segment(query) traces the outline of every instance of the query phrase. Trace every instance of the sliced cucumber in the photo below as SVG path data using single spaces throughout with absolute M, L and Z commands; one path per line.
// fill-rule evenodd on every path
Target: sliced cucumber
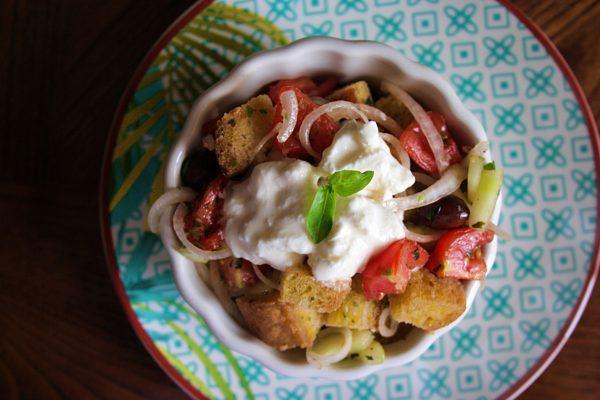
M 484 158 L 480 156 L 475 156 L 470 157 L 468 168 L 467 187 L 468 187 L 467 194 L 468 199 L 471 203 L 474 201 L 479 185 L 481 175 L 485 162 Z
M 360 359 L 364 362 L 368 364 L 380 364 L 384 362 L 385 358 L 385 352 L 381 344 L 377 341 L 373 341 L 367 348 L 362 351 L 358 353 Z
M 502 185 L 503 175 L 503 169 L 495 169 L 495 165 L 487 164 L 482 169 L 480 176 L 479 184 L 476 193 L 472 202 L 472 206 L 469 218 L 469 225 L 474 226 L 478 226 L 488 222 L 494 210 L 497 199 Z
M 352 330 L 352 344 L 349 352 L 350 354 L 354 353 L 358 353 L 366 349 L 374 340 L 374 336 L 370 330 L 366 329 L 364 330 Z

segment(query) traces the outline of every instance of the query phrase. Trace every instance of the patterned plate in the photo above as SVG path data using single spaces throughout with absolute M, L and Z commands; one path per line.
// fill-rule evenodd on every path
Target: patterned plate
M 598 160 L 598 132 L 583 94 L 561 56 L 540 30 L 507 4 L 487 0 L 455 1 L 431 0 L 238 0 L 193 6 L 164 34 L 137 70 L 121 103 L 107 150 L 104 170 L 103 205 L 105 246 L 111 274 L 126 311 L 138 335 L 161 366 L 191 397 L 278 399 L 432 399 L 439 398 L 484 399 L 513 397 L 523 391 L 550 363 L 570 335 L 583 310 L 600 267 L 594 236 L 597 229 L 597 188 L 594 159 Z M 235 354 L 218 342 L 179 296 L 173 282 L 168 258 L 158 238 L 147 231 L 144 219 L 149 204 L 160 194 L 164 159 L 194 99 L 241 60 L 258 50 L 275 47 L 310 35 L 327 35 L 351 39 L 369 39 L 383 42 L 444 75 L 487 129 L 494 157 L 506 169 L 504 205 L 501 226 L 512 233 L 514 241 L 501 242 L 496 264 L 468 316 L 411 365 L 375 374 L 361 380 L 344 383 L 281 376 L 246 357 Z

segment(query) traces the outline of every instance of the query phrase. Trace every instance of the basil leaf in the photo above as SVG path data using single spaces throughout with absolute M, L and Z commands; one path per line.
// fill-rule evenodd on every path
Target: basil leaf
M 374 173 L 373 171 L 368 171 L 362 172 L 350 170 L 336 171 L 329 179 L 329 182 L 336 194 L 346 197 L 356 193 L 363 189 L 369 184 L 373 177 Z
M 309 235 L 311 239 L 314 243 L 319 243 L 325 239 L 331 230 L 333 225 L 333 219 L 335 212 L 335 196 L 331 184 L 320 186 L 312 201 L 312 203 L 308 212 L 306 222 Z

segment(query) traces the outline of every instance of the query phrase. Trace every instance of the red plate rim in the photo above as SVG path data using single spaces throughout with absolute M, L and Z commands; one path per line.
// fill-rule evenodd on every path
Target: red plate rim
M 196 399 L 208 399 L 205 395 L 189 383 L 168 361 L 160 352 L 141 324 L 127 297 L 125 289 L 120 277 L 111 236 L 108 185 L 110 178 L 112 155 L 119 129 L 128 104 L 145 72 L 158 54 L 175 35 L 191 20 L 214 0 L 201 0 L 191 6 L 176 20 L 171 24 L 150 49 L 136 69 L 120 99 L 109 133 L 104 153 L 99 192 L 100 202 L 100 221 L 103 246 L 108 269 L 114 288 L 127 317 L 136 334 L 144 346 L 164 372 L 189 396 Z M 515 398 L 528 388 L 545 370 L 552 362 L 569 339 L 582 315 L 591 295 L 600 270 L 600 224 L 596 223 L 594 255 L 586 281 L 575 305 L 561 330 L 550 346 L 533 366 L 516 382 L 497 398 L 501 399 L 510 399 Z M 496 0 L 507 9 L 525 25 L 543 45 L 566 78 L 581 109 L 587 125 L 595 155 L 595 170 L 600 172 L 600 134 L 586 97 L 574 74 L 559 51 L 546 34 L 518 8 L 507 0 Z M 597 212 L 600 211 L 600 196 L 597 196 Z M 600 187 L 600 176 L 596 174 L 597 183 Z

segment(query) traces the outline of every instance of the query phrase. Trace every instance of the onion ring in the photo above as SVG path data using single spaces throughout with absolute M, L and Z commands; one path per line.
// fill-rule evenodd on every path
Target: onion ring
M 310 130 L 314 122 L 324 114 L 331 114 L 335 111 L 333 119 L 338 120 L 344 118 L 351 119 L 355 119 L 355 116 L 359 116 L 365 124 L 369 121 L 361 110 L 353 103 L 342 100 L 338 100 L 320 106 L 308 114 L 303 120 L 298 132 L 299 139 L 304 149 L 312 156 L 318 159 L 320 156 L 315 151 L 310 143 Z
M 441 174 L 447 169 L 450 163 L 448 155 L 446 153 L 442 137 L 431 119 L 420 104 L 405 91 L 396 85 L 386 80 L 381 85 L 382 90 L 388 92 L 398 101 L 405 105 L 414 117 L 424 135 L 425 136 L 435 158 L 438 173 Z
M 170 189 L 161 195 L 154 203 L 149 210 L 147 218 L 149 229 L 154 233 L 158 233 L 160 229 L 160 219 L 167 207 L 184 202 L 192 201 L 196 196 L 196 192 L 189 188 L 183 187 L 179 187 Z
M 429 234 L 423 234 L 415 232 L 410 230 L 405 226 L 405 238 L 414 241 L 418 243 L 428 243 L 436 241 L 446 232 L 442 231 Z
M 269 287 L 274 289 L 279 290 L 279 285 L 274 282 L 270 279 L 264 275 L 258 266 L 252 263 L 252 267 L 259 280 Z
M 206 251 L 194 245 L 187 237 L 184 227 L 184 219 L 186 212 L 184 204 L 179 204 L 173 216 L 173 227 L 176 234 L 183 246 L 192 253 L 207 261 L 222 259 L 232 255 L 230 248 L 225 248 L 214 251 Z
M 281 143 L 287 141 L 292 134 L 296 126 L 298 117 L 298 101 L 295 92 L 292 90 L 287 90 L 280 94 L 280 100 L 282 108 L 283 122 L 278 130 L 277 140 Z
M 397 137 L 391 134 L 385 133 L 380 133 L 381 138 L 386 142 L 391 145 L 391 146 L 395 151 L 397 155 L 398 161 L 399 159 L 401 165 L 409 170 L 410 170 L 410 166 L 411 162 L 408 153 L 405 151 Z
M 384 204 L 390 207 L 397 212 L 422 207 L 433 203 L 444 197 L 448 196 L 458 189 L 466 177 L 466 170 L 459 164 L 454 164 L 448 168 L 436 182 L 421 192 L 407 196 L 389 200 Z

